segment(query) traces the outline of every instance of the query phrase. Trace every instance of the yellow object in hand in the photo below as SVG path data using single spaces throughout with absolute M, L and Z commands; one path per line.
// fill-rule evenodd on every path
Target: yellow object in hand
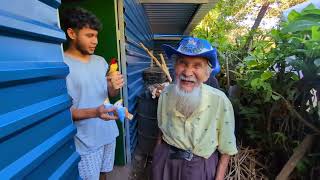
M 110 75 L 114 73 L 115 72 L 117 72 L 118 68 L 117 60 L 114 58 L 111 59 L 110 69 L 108 73 Z

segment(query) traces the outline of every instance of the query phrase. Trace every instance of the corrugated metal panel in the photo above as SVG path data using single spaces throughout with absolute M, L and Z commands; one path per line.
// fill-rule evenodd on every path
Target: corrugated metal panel
M 151 4 L 146 3 L 148 4 L 143 4 L 143 6 L 146 12 L 148 18 L 150 22 L 153 33 L 158 34 L 183 34 L 184 30 L 185 30 L 189 22 L 192 18 L 196 11 L 197 11 L 199 4 L 176 4 L 172 3 L 168 4 L 162 3 L 159 4 L 155 3 Z
M 19 0 L 1 0 L 0 5 L 0 53 L 0 158 L 0 179 L 6 179 L 13 178 L 20 179 L 24 178 L 29 179 L 56 179 L 60 178 L 73 179 L 78 178 L 77 164 L 79 160 L 79 156 L 75 151 L 73 139 L 76 130 L 72 123 L 71 116 L 69 109 L 71 102 L 67 92 L 65 78 L 68 73 L 68 68 L 63 62 L 61 44 L 65 39 L 64 32 L 60 30 L 58 21 L 57 8 L 60 4 L 60 0 L 54 0 L 50 1 L 46 0 L 27 0 L 23 1 Z
M 124 13 L 125 29 L 126 49 L 127 77 L 127 84 L 129 111 L 135 115 L 136 109 L 137 97 L 144 89 L 143 85 L 142 74 L 143 70 L 150 66 L 150 59 L 146 53 L 139 45 L 141 41 L 146 47 L 153 48 L 153 38 L 151 30 L 144 11 L 142 5 L 136 0 L 124 0 Z M 134 118 L 134 120 L 130 121 L 130 149 L 131 153 L 132 153 L 137 143 L 137 122 Z

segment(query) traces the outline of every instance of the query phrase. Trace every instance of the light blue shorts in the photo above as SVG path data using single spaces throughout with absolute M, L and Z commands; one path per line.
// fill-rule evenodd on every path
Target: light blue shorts
M 114 143 L 107 144 L 88 154 L 82 155 L 80 155 L 81 159 L 78 165 L 79 173 L 81 178 L 85 180 L 99 180 L 100 172 L 109 172 L 113 169 L 115 153 L 116 141 L 112 142 Z

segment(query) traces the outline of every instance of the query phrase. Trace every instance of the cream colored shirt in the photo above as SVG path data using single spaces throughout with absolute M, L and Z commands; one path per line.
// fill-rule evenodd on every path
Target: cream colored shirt
M 233 108 L 231 103 L 224 93 L 221 91 L 204 84 L 201 84 L 201 100 L 200 105 L 191 116 L 187 118 L 175 109 L 174 96 L 174 85 L 169 85 L 160 96 L 158 104 L 158 124 L 163 134 L 162 139 L 169 144 L 178 148 L 186 150 L 191 150 L 194 154 L 208 159 L 216 149 L 223 154 L 233 155 L 237 153 L 236 140 L 234 133 L 234 126 L 235 124 Z

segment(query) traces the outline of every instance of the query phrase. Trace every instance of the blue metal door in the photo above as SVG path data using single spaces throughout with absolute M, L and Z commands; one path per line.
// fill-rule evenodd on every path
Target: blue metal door
M 121 61 L 125 65 L 127 84 L 124 95 L 127 98 L 129 111 L 135 115 L 136 113 L 137 97 L 144 91 L 143 84 L 142 75 L 143 71 L 150 66 L 151 59 L 144 50 L 140 47 L 139 43 L 142 43 L 149 48 L 153 48 L 153 35 L 152 33 L 142 5 L 136 0 L 123 0 L 124 16 L 125 27 L 124 31 L 125 39 L 125 48 L 126 58 Z M 127 147 L 127 151 L 134 152 L 137 142 L 137 121 L 135 117 L 129 124 L 129 129 L 127 133 L 127 141 L 130 141 L 130 143 Z
M 68 68 L 63 62 L 63 52 L 60 44 L 65 40 L 65 34 L 59 27 L 58 8 L 61 0 L 1 0 L 0 5 L 0 179 L 49 179 L 78 179 L 77 164 L 79 160 L 79 156 L 75 151 L 73 139 L 76 130 L 72 123 L 71 116 L 69 109 L 71 102 L 67 92 L 65 78 L 68 73 Z

